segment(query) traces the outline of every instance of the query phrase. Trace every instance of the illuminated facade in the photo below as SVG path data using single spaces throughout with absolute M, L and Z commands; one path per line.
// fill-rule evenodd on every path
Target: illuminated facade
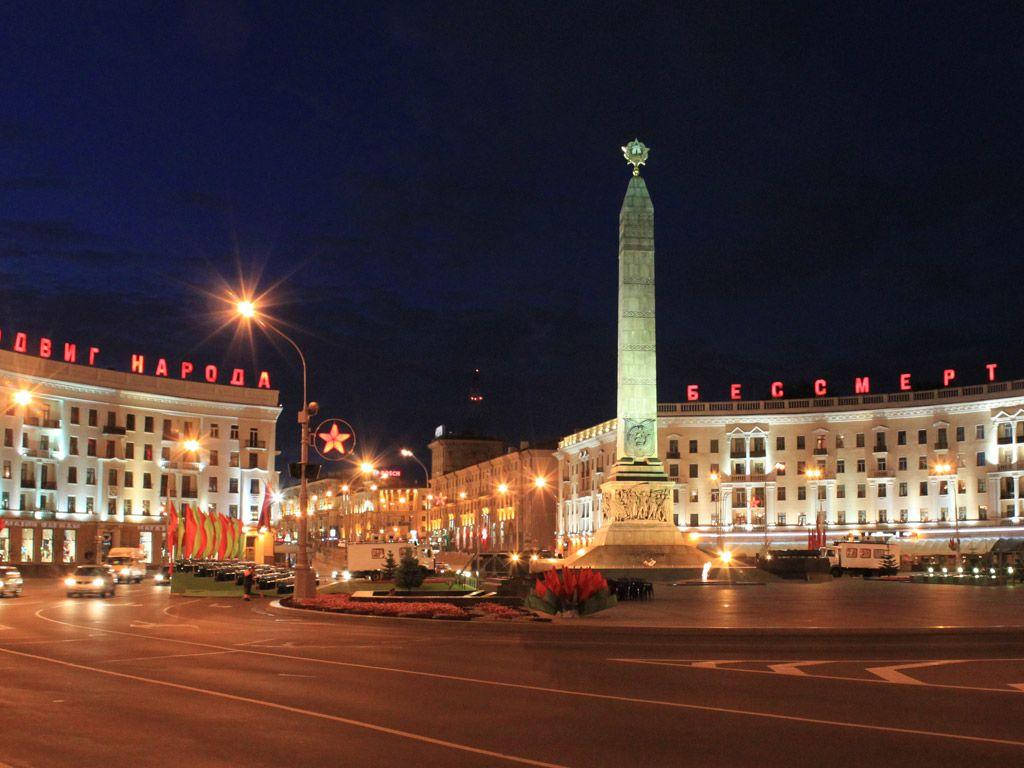
M 511 449 L 482 460 L 469 443 L 472 439 L 443 437 L 431 443 L 434 468 L 431 477 L 432 507 L 428 515 L 430 542 L 444 549 L 472 551 L 479 545 L 481 550 L 507 551 L 522 548 L 545 549 L 554 546 L 556 527 L 556 490 L 554 486 L 556 466 L 551 447 L 531 447 L 525 444 L 519 450 Z M 464 456 L 463 461 L 451 462 L 453 444 Z M 499 441 L 480 439 L 481 444 L 488 444 L 493 455 L 495 446 L 503 447 Z M 471 456 L 475 463 L 462 465 Z
M 905 538 L 904 552 L 949 556 L 951 538 L 962 536 L 962 552 L 983 552 L 999 537 L 1024 536 L 1024 380 L 937 390 L 766 401 L 690 402 L 658 405 L 658 453 L 673 484 L 673 517 L 677 526 L 693 534 L 693 540 L 717 537 L 733 546 L 754 548 L 758 542 L 806 546 L 808 533 L 821 518 L 829 536 L 882 531 Z M 559 539 L 561 547 L 586 545 L 603 522 L 600 484 L 615 460 L 615 420 L 611 420 L 563 438 L 556 452 Z
M 169 498 L 179 510 L 185 503 L 255 523 L 267 483 L 276 488 L 276 421 L 280 411 L 277 391 L 139 375 L 64 363 L 0 349 L 0 397 L 6 405 L 0 413 L 3 441 L 0 445 L 0 512 L 6 524 L 0 535 L 0 560 L 44 566 L 90 561 L 111 546 L 141 546 L 151 563 L 163 558 L 166 525 L 162 509 Z

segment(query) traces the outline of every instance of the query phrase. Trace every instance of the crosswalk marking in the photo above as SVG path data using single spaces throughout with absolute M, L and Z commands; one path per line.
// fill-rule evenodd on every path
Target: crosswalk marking
M 961 663 L 968 660 L 938 660 L 877 667 L 869 667 L 865 670 L 888 682 L 911 685 L 926 685 L 926 683 L 903 673 L 899 670 L 938 666 Z
M 831 661 L 802 661 L 800 662 L 793 662 L 781 664 L 774 664 L 768 665 L 769 669 L 779 674 L 784 674 L 798 676 L 809 676 L 799 667 L 814 665 L 818 665 L 832 663 Z

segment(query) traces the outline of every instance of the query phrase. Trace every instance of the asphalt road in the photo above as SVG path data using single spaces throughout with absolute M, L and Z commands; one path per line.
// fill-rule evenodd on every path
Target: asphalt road
M 0 763 L 15 766 L 512 766 L 652 766 L 1019 765 L 1024 763 L 1024 641 L 1019 632 L 967 630 L 927 635 L 901 629 L 889 634 L 786 633 L 735 630 L 635 629 L 614 626 L 456 623 L 329 616 L 277 609 L 264 602 L 173 597 L 148 583 L 120 588 L 117 599 L 65 598 L 57 582 L 29 581 L 23 598 L 0 600 Z

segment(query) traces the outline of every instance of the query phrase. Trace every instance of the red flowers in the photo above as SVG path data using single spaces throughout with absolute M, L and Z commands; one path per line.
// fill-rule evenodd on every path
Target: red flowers
M 607 582 L 599 572 L 589 568 L 581 569 L 563 568 L 545 571 L 536 583 L 533 591 L 527 598 L 527 606 L 552 614 L 569 611 L 577 611 L 582 615 L 595 612 L 614 605 L 617 599 L 610 594 Z
M 291 602 L 297 607 L 358 615 L 384 616 L 414 618 L 461 619 L 469 619 L 469 615 L 460 607 L 440 602 L 368 602 L 352 600 L 350 595 L 343 593 L 320 595 L 311 599 L 295 599 Z

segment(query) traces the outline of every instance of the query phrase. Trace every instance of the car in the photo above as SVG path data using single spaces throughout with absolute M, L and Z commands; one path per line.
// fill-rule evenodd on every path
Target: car
M 106 558 L 106 564 L 114 569 L 116 578 L 119 583 L 141 583 L 146 573 L 146 569 L 142 551 L 135 548 L 125 547 L 111 548 Z
M 166 565 L 162 565 L 153 577 L 155 587 L 156 586 L 171 586 L 171 574 L 170 567 Z
M 8 595 L 18 597 L 22 594 L 23 584 L 23 580 L 21 574 L 17 569 L 12 567 L 0 566 L 0 597 Z
M 114 571 L 110 567 L 99 565 L 85 565 L 76 567 L 74 571 L 65 578 L 64 583 L 67 589 L 68 598 L 83 595 L 96 595 L 102 597 L 109 596 L 114 597 L 116 593 L 116 579 Z

